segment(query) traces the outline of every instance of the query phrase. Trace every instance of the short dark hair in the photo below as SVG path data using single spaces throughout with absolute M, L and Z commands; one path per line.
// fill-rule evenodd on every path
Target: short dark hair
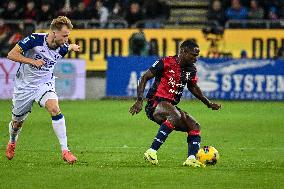
M 195 47 L 199 47 L 195 41 L 193 40 L 185 40 L 185 41 L 181 43 L 180 48 L 189 49 L 194 49 Z

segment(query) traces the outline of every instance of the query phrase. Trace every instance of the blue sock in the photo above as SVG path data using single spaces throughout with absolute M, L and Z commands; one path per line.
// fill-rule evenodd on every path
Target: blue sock
M 197 153 L 200 147 L 201 138 L 199 134 L 201 132 L 198 130 L 194 130 L 190 132 L 189 133 L 189 134 L 187 138 L 188 148 L 188 157 L 192 155 L 196 156 Z M 193 133 L 195 134 L 192 134 Z
M 63 114 L 61 112 L 59 113 L 55 116 L 51 116 L 53 121 L 54 119 L 55 121 L 59 120 L 63 118 Z
M 150 148 L 157 151 L 160 147 L 165 141 L 170 133 L 172 132 L 174 128 L 170 122 L 166 121 L 160 126 L 160 127 L 156 136 L 154 139 L 154 140 Z

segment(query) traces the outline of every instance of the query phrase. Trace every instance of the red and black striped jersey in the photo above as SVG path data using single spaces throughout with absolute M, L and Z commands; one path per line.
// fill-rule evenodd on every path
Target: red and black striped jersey
M 158 97 L 166 99 L 172 102 L 172 104 L 178 104 L 182 95 L 185 86 L 189 83 L 196 83 L 198 79 L 197 76 L 197 72 L 196 68 L 194 64 L 189 65 L 186 67 L 182 67 L 179 63 L 176 56 L 170 56 L 161 59 L 155 62 L 149 69 L 155 76 L 155 80 L 153 84 L 149 90 L 146 97 L 151 100 L 154 97 Z

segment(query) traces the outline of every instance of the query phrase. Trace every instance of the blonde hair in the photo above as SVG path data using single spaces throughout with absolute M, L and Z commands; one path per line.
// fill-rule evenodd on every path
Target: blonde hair
M 65 26 L 69 29 L 72 29 L 73 27 L 72 23 L 71 23 L 70 19 L 65 16 L 58 16 L 58 17 L 52 20 L 50 27 L 51 30 L 61 30 L 63 26 Z

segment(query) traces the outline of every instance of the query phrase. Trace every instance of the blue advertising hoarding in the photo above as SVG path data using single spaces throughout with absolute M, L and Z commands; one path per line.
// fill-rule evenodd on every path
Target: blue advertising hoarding
M 198 84 L 206 96 L 213 99 L 238 100 L 284 100 L 284 60 L 264 60 L 242 59 L 199 59 L 195 66 L 197 66 Z M 107 82 L 106 93 L 108 97 L 132 97 L 136 96 L 137 82 L 142 73 L 148 69 L 155 61 L 159 59 L 158 57 L 109 57 L 108 59 Z M 185 98 L 192 98 L 192 95 L 185 89 L 183 96 Z M 153 80 L 147 83 L 145 92 L 146 94 Z

